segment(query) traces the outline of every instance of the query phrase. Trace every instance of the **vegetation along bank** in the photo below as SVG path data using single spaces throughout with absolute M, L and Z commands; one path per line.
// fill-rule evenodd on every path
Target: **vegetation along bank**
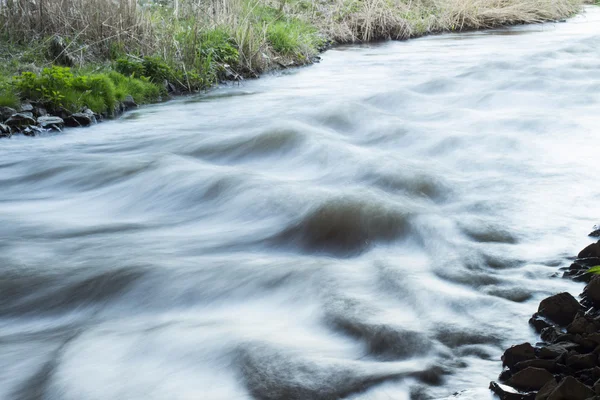
M 264 71 L 311 63 L 323 49 L 332 44 L 406 39 L 432 33 L 490 28 L 521 23 L 535 23 L 565 18 L 579 11 L 584 0 L 116 0 L 0 0 L 0 137 L 20 133 L 32 135 L 48 129 L 61 129 L 65 126 L 85 126 L 105 118 L 111 118 L 137 105 L 165 100 L 172 94 L 204 90 L 221 81 L 256 77 Z

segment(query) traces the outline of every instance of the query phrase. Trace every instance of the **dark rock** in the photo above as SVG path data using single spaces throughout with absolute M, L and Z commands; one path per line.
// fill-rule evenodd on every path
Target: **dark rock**
M 540 333 L 544 328 L 547 328 L 552 326 L 546 319 L 536 313 L 529 319 L 529 324 L 533 326 L 536 332 Z
M 26 103 L 22 103 L 19 111 L 20 113 L 29 112 L 33 113 L 34 108 L 30 103 L 24 102 Z
M 600 367 L 593 367 L 593 368 L 578 370 L 571 374 L 573 376 L 580 381 L 585 384 L 589 386 L 593 386 L 596 381 L 600 378 Z
M 594 225 L 593 230 L 588 236 L 593 237 L 600 237 L 600 226 L 598 225 Z
M 572 377 L 568 376 L 561 380 L 557 387 L 555 389 L 547 398 L 547 400 L 584 400 L 595 395 L 594 391 L 589 387 L 580 382 Z
M 122 102 L 126 109 L 127 110 L 133 109 L 138 107 L 138 104 L 136 103 L 131 95 L 127 95 L 123 101 L 124 102 Z
M 177 90 L 175 86 L 167 80 L 164 80 L 163 85 L 167 93 L 176 93 Z
M 541 332 L 540 336 L 542 340 L 548 343 L 553 343 L 569 341 L 573 341 L 573 335 L 567 334 L 563 332 L 560 328 L 554 326 L 550 326 L 552 327 L 544 328 Z
M 553 374 L 542 368 L 528 367 L 514 374 L 507 382 L 507 384 L 519 390 L 528 391 L 540 390 L 545 384 L 551 380 L 555 380 Z
M 600 257 L 600 241 L 595 243 L 591 244 L 586 247 L 578 254 L 577 258 L 579 258 Z
M 513 370 L 518 371 L 528 368 L 528 367 L 541 368 L 546 370 L 552 372 L 556 370 L 556 366 L 557 364 L 555 360 L 547 359 L 531 359 L 533 360 L 528 360 L 520 362 L 514 365 Z
M 499 384 L 495 382 L 490 382 L 489 389 L 493 391 L 501 400 L 535 400 L 535 393 L 521 393 L 507 386 Z
M 583 294 L 584 297 L 591 302 L 592 305 L 599 307 L 600 305 L 600 275 L 595 275 L 590 281 L 585 288 Z
M 35 107 L 33 111 L 33 113 L 36 118 L 43 117 L 48 115 L 48 113 L 46 109 L 42 107 Z
M 75 59 L 67 52 L 68 48 L 63 38 L 55 34 L 51 39 L 49 43 L 48 52 L 48 56 L 55 64 L 59 64 L 65 66 L 71 67 L 75 65 Z
M 573 334 L 587 334 L 597 332 L 599 327 L 595 324 L 593 320 L 589 319 L 584 316 L 577 316 L 567 327 L 567 332 Z M 597 281 L 598 294 L 600 295 L 600 281 Z
M 64 119 L 65 125 L 69 127 L 86 127 L 96 123 L 96 119 L 93 113 L 92 114 L 84 112 L 79 113 L 75 113 Z
M 599 379 L 594 383 L 593 388 L 593 389 L 596 394 L 600 394 L 600 379 Z
M 577 344 L 569 342 L 560 342 L 555 344 L 554 344 L 540 348 L 537 353 L 538 353 L 538 357 L 545 359 L 556 359 L 562 355 L 566 355 L 569 351 L 575 349 L 579 347 Z
M 535 400 L 546 400 L 551 393 L 555 390 L 558 385 L 557 381 L 553 379 L 549 381 L 540 389 L 535 398 Z
M 517 363 L 528 360 L 535 359 L 535 350 L 530 343 L 525 343 L 513 346 L 506 350 L 502 357 L 503 365 L 508 367 L 512 369 Z
M 19 129 L 28 126 L 37 124 L 31 113 L 18 113 L 11 116 L 5 123 L 5 125 Z
M 510 379 L 512 375 L 512 371 L 510 369 L 506 368 L 500 374 L 498 378 L 499 381 L 501 382 L 505 382 L 509 379 Z
M 566 360 L 566 365 L 572 368 L 577 370 L 584 369 L 589 369 L 594 367 L 598 358 L 595 354 L 586 354 L 582 355 L 572 352 L 567 355 Z
M 7 120 L 13 115 L 17 113 L 18 112 L 14 109 L 9 107 L 0 107 L 0 122 L 3 122 Z
M 560 325 L 565 326 L 572 322 L 576 315 L 581 310 L 581 306 L 573 296 L 567 292 L 563 292 L 545 299 L 539 304 L 538 313 L 543 316 Z

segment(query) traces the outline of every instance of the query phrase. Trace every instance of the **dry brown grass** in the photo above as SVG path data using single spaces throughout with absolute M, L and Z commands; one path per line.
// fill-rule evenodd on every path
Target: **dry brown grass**
M 252 20 L 251 15 L 257 7 L 270 6 L 274 9 L 281 9 L 286 16 L 294 16 L 315 26 L 328 38 L 340 43 L 389 39 L 402 39 L 440 31 L 456 31 L 494 27 L 509 24 L 541 22 L 567 17 L 579 10 L 584 0 L 169 0 L 174 6 L 167 12 L 156 12 L 156 7 L 143 6 L 142 0 L 0 0 L 0 34 L 7 41 L 25 43 L 40 40 L 52 35 L 60 35 L 69 39 L 69 52 L 76 56 L 100 59 L 109 57 L 112 52 L 161 55 L 164 59 L 180 59 L 190 66 L 196 56 L 199 36 L 204 30 L 223 26 L 236 41 L 244 65 L 251 71 L 262 71 L 268 64 L 269 46 L 265 32 L 267 28 Z

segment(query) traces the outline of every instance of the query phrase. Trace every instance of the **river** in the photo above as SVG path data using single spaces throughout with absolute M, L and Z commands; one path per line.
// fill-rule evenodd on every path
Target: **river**
M 584 14 L 565 22 L 459 34 L 432 36 L 410 41 L 341 47 L 326 51 L 320 64 L 283 72 L 137 110 L 115 121 L 36 138 L 20 137 L 0 141 L 0 400 L 186 400 L 190 399 L 329 400 L 445 399 L 460 391 L 462 399 L 491 399 L 487 386 L 501 371 L 499 359 L 506 346 L 537 338 L 526 322 L 543 297 L 563 290 L 578 295 L 582 285 L 561 279 L 559 269 L 590 240 L 585 236 L 600 215 L 599 157 L 600 133 L 600 8 L 589 7 Z

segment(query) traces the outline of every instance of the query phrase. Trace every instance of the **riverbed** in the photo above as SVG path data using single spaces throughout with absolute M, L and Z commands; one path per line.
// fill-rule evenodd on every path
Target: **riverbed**
M 326 52 L 318 65 L 280 72 L 213 91 L 138 109 L 115 121 L 35 138 L 15 137 L 0 142 L 0 399 L 34 400 L 128 400 L 199 399 L 322 400 L 445 399 L 460 391 L 463 399 L 491 399 L 487 386 L 501 371 L 500 355 L 510 344 L 537 340 L 527 321 L 543 297 L 563 290 L 578 295 L 582 285 L 561 278 L 560 270 L 590 240 L 585 236 L 600 215 L 599 157 L 600 133 L 600 8 L 589 6 L 583 14 L 566 22 L 457 34 L 446 34 L 407 41 L 337 47 Z

